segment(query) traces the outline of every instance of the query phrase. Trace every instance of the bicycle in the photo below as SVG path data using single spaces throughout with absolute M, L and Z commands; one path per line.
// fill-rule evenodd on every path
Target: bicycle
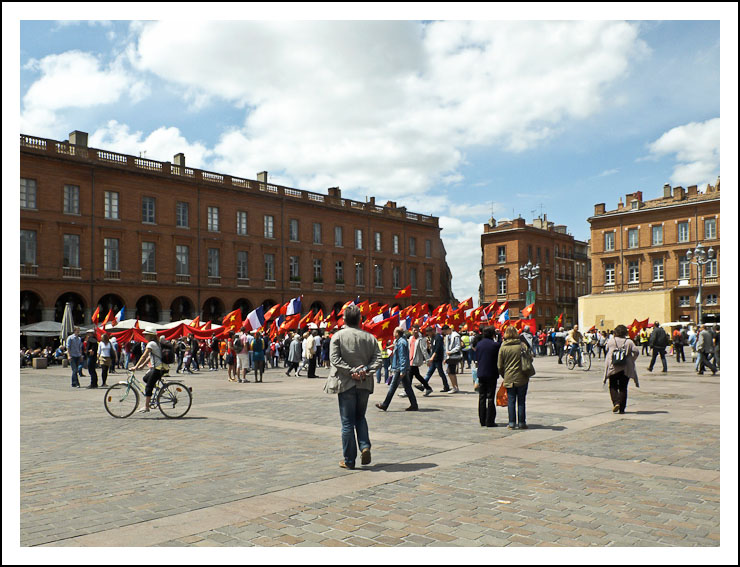
M 192 404 L 192 388 L 179 381 L 168 381 L 163 377 L 158 380 L 152 395 L 151 407 L 158 407 L 160 411 L 165 417 L 174 419 L 183 417 L 189 410 Z M 104 405 L 106 410 L 113 418 L 126 418 L 133 414 L 138 407 L 140 395 L 145 397 L 144 385 L 136 378 L 133 371 L 127 369 L 127 380 L 116 383 L 107 389 L 104 398 Z
M 590 370 L 593 356 L 594 356 L 592 352 L 588 352 L 584 354 L 580 346 L 576 350 L 576 355 L 575 357 L 572 353 L 568 352 L 566 359 L 566 365 L 569 370 L 573 370 L 577 364 L 577 355 L 581 360 L 581 366 L 582 370 L 586 371 Z

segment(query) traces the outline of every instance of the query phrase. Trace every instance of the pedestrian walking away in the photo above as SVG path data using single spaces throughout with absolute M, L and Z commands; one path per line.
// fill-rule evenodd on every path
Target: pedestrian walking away
M 666 347 L 670 344 L 670 340 L 665 330 L 661 328 L 659 322 L 655 321 L 653 326 L 653 330 L 648 339 L 648 344 L 652 349 L 652 358 L 648 370 L 652 373 L 657 357 L 660 356 L 663 368 L 662 372 L 667 374 Z
M 446 375 L 443 368 L 443 364 L 445 355 L 445 344 L 444 337 L 436 332 L 433 326 L 427 328 L 428 339 L 431 344 L 431 354 L 427 361 L 429 368 L 427 373 L 424 378 L 425 386 L 429 387 L 429 382 L 435 370 L 437 370 L 443 382 L 443 387 L 442 391 L 446 392 L 450 391 Z M 425 395 L 431 392 L 431 388 L 428 388 Z
M 708 358 L 714 354 L 714 346 L 712 334 L 707 325 L 704 324 L 700 326 L 696 347 L 699 358 L 698 374 L 704 374 L 705 367 L 709 367 L 712 372 L 712 375 L 715 375 L 717 371 L 717 366 Z
M 402 382 L 407 397 L 408 397 L 410 404 L 406 411 L 418 411 L 418 406 L 417 402 L 412 386 L 411 388 L 409 349 L 408 343 L 404 336 L 404 329 L 398 326 L 394 332 L 395 341 L 390 363 L 391 367 L 392 379 L 384 402 L 375 404 L 377 408 L 383 411 L 387 410 L 394 396 L 400 382 Z
M 614 330 L 614 336 L 609 339 L 606 344 L 606 350 L 604 384 L 608 379 L 613 412 L 623 414 L 626 408 L 628 384 L 630 379 L 634 380 L 635 386 L 639 388 L 639 384 L 635 362 L 640 354 L 637 346 L 628 336 L 628 331 L 625 325 L 618 325 Z
M 360 329 L 362 315 L 360 309 L 355 305 L 349 305 L 344 312 L 345 328 L 334 334 L 330 343 L 330 372 L 324 387 L 326 393 L 337 394 L 342 428 L 342 443 L 343 459 L 338 466 L 354 470 L 356 462 L 358 444 L 361 452 L 361 464 L 366 465 L 371 463 L 371 445 L 366 417 L 365 417 L 369 396 L 373 392 L 375 383 L 372 377 L 382 362 L 376 339 L 370 334 Z
M 482 427 L 496 427 L 496 409 L 495 398 L 497 381 L 499 377 L 498 356 L 501 344 L 494 340 L 494 327 L 483 328 L 483 338 L 476 344 L 475 355 L 477 364 L 478 390 L 479 395 L 478 412 L 479 422 Z

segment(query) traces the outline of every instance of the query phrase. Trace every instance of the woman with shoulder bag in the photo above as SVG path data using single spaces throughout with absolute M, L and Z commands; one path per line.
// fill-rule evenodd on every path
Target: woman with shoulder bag
M 528 374 L 524 372 L 522 365 L 523 348 L 529 351 L 529 347 L 520 338 L 517 329 L 513 326 L 508 326 L 504 333 L 504 341 L 499 350 L 497 363 L 499 372 L 503 377 L 503 384 L 507 391 L 508 399 L 508 414 L 509 420 L 508 429 L 527 429 L 526 416 L 526 398 L 529 380 Z
M 639 349 L 628 336 L 627 328 L 623 325 L 618 325 L 614 330 L 614 336 L 609 339 L 606 344 L 605 370 L 604 383 L 609 379 L 609 387 L 614 413 L 624 414 L 627 400 L 627 391 L 630 377 L 635 381 L 635 386 L 639 388 L 639 384 L 635 362 L 640 353 Z
M 102 386 L 106 386 L 107 376 L 115 356 L 114 346 L 110 341 L 107 333 L 104 333 L 101 337 L 101 341 L 98 345 L 98 349 L 97 353 L 98 357 L 98 362 L 102 369 Z

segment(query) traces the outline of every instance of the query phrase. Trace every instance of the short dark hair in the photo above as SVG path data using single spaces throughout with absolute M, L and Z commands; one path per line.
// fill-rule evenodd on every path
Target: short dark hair
M 491 326 L 487 327 L 485 327 L 482 332 L 484 338 L 491 339 L 493 339 L 495 331 L 495 329 Z
M 446 325 L 443 325 L 441 329 L 444 331 L 444 330 L 448 330 L 450 328 L 449 325 L 445 324 Z
M 619 325 L 614 329 L 614 333 L 615 337 L 624 338 L 628 336 L 628 331 L 626 326 L 624 325 Z
M 344 321 L 347 326 L 354 327 L 358 327 L 360 324 L 362 316 L 361 310 L 355 305 L 351 305 L 346 307 L 344 311 Z

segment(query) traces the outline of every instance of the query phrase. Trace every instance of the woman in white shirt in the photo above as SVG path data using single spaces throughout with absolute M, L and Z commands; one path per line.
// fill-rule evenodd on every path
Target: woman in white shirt
M 109 369 L 114 359 L 115 353 L 113 344 L 110 342 L 108 334 L 104 333 L 101 338 L 101 341 L 98 345 L 98 350 L 97 354 L 99 363 L 102 369 L 102 385 L 105 386 Z

